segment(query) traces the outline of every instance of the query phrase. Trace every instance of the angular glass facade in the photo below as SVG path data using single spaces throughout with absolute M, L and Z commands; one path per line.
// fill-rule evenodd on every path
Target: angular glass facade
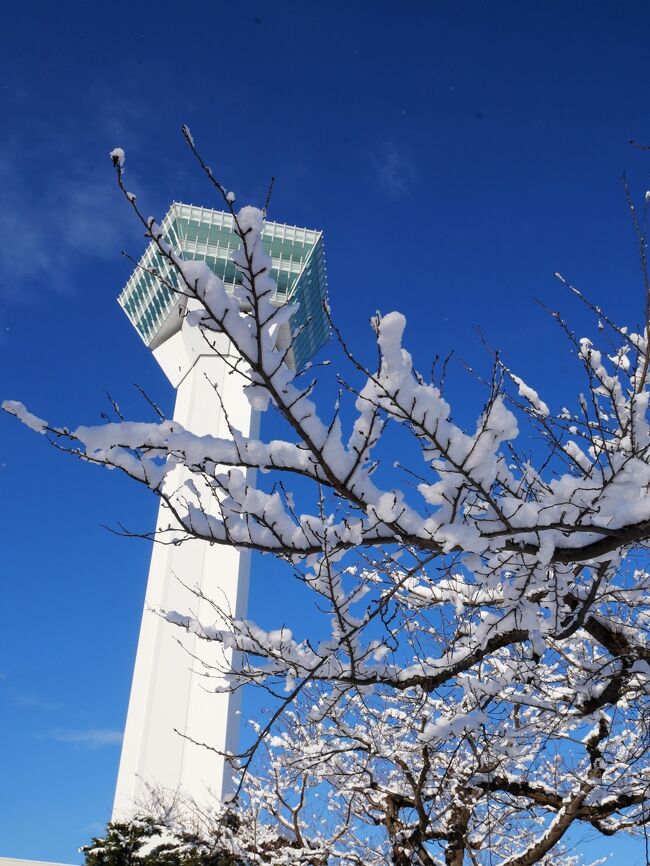
M 322 232 L 266 221 L 263 233 L 263 244 L 272 259 L 272 275 L 278 285 L 274 301 L 280 305 L 291 299 L 300 305 L 291 320 L 295 366 L 299 371 L 328 339 L 330 330 L 323 304 L 328 297 Z M 189 260 L 205 260 L 213 272 L 223 280 L 228 292 L 233 292 L 240 279 L 230 257 L 240 246 L 231 214 L 174 202 L 161 225 L 164 236 L 182 258 Z M 117 300 L 146 344 L 153 349 L 181 326 L 179 297 L 156 277 L 156 272 L 173 285 L 177 285 L 177 278 L 152 242 Z

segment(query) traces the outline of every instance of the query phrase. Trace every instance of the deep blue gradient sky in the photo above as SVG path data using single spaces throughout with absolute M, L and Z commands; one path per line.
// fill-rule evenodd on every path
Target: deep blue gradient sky
M 142 234 L 116 191 L 107 153 L 116 145 L 126 149 L 128 181 L 145 210 L 161 217 L 172 199 L 215 204 L 180 138 L 180 123 L 187 122 L 213 167 L 242 202 L 262 203 L 271 174 L 277 177 L 270 217 L 325 230 L 332 309 L 359 352 L 370 350 L 366 321 L 376 308 L 406 312 L 414 356 L 427 369 L 433 355 L 454 348 L 459 357 L 487 372 L 490 362 L 474 327 L 556 408 L 568 399 L 577 380 L 566 346 L 533 299 L 564 310 L 580 332 L 587 317 L 552 277 L 558 269 L 624 322 L 638 324 L 643 306 L 638 262 L 619 177 L 625 168 L 639 198 L 650 184 L 650 154 L 629 146 L 629 138 L 650 143 L 650 8 L 643 2 L 310 2 L 62 3 L 22 1 L 3 9 L 0 73 L 0 398 L 20 399 L 47 420 L 70 425 L 98 421 L 108 389 L 131 416 L 149 417 L 131 387 L 136 381 L 170 411 L 173 393 L 114 300 L 131 269 L 118 251 L 142 252 Z M 69 460 L 8 417 L 0 417 L 0 612 L 0 855 L 78 862 L 77 847 L 102 828 L 110 813 L 149 557 L 147 544 L 114 537 L 101 526 L 119 521 L 142 531 L 152 528 L 157 502 L 122 478 Z M 480 409 L 480 393 L 459 364 L 451 371 L 457 418 L 472 420 Z M 252 614 L 271 618 L 281 607 L 271 575 L 261 568 L 252 578 Z M 589 850 L 618 851 L 613 862 L 641 863 L 641 850 L 604 841 Z

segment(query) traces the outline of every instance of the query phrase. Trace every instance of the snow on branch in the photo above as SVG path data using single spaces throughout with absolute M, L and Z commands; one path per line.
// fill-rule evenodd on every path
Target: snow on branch
M 73 428 L 51 426 L 11 400 L 2 407 L 65 451 L 91 463 L 119 469 L 160 496 L 169 513 L 169 526 L 158 534 L 160 543 L 194 539 L 272 554 L 287 562 L 322 614 L 321 634 L 301 634 L 301 623 L 278 627 L 235 618 L 213 599 L 214 621 L 199 622 L 189 611 L 161 611 L 171 625 L 226 648 L 231 669 L 214 670 L 231 689 L 251 684 L 266 688 L 277 706 L 249 749 L 233 759 L 242 773 L 240 789 L 291 836 L 281 862 L 327 864 L 320 835 L 306 845 L 305 791 L 325 791 L 340 822 L 328 838 L 333 863 L 439 864 L 490 863 L 512 866 L 549 862 L 573 824 L 587 824 L 606 835 L 643 826 L 650 815 L 647 756 L 650 678 L 648 577 L 643 558 L 650 536 L 650 429 L 648 425 L 648 322 L 635 332 L 619 326 L 586 300 L 615 348 L 576 338 L 559 314 L 553 316 L 572 343 L 587 384 L 570 407 L 553 414 L 557 395 L 541 395 L 499 362 L 474 426 L 464 430 L 452 420 L 451 402 L 439 383 L 417 371 L 405 346 L 406 320 L 398 311 L 372 317 L 378 362 L 371 369 L 343 344 L 350 366 L 342 401 L 327 409 L 317 380 L 302 385 L 277 334 L 289 323 L 293 308 L 276 306 L 271 260 L 261 245 L 265 211 L 248 206 L 235 210 L 235 199 L 204 162 L 188 130 L 183 130 L 189 147 L 233 218 L 240 245 L 232 260 L 242 280 L 238 295 L 229 294 L 205 262 L 182 260 L 124 185 L 124 152 L 111 152 L 120 189 L 148 237 L 177 278 L 173 289 L 189 299 L 183 327 L 200 336 L 242 380 L 252 409 L 279 414 L 289 434 L 284 440 L 246 437 L 228 421 L 229 437 L 197 436 L 174 421 L 120 422 Z M 392 460 L 405 435 L 415 443 L 419 457 L 405 482 Z M 541 434 L 532 458 L 517 453 L 522 428 Z M 357 830 L 364 825 L 382 829 L 380 843 L 363 842 Z M 265 750 L 266 770 L 258 777 L 260 754 Z

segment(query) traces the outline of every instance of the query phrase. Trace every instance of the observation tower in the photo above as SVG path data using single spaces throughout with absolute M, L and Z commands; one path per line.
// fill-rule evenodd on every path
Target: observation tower
M 153 547 L 114 802 L 113 821 L 131 818 L 149 801 L 152 789 L 170 796 L 179 792 L 205 807 L 227 795 L 233 784 L 229 765 L 219 753 L 238 751 L 240 693 L 215 692 L 214 668 L 228 668 L 229 656 L 219 646 L 174 628 L 156 613 L 164 609 L 190 613 L 205 625 L 220 625 L 210 598 L 237 617 L 246 616 L 251 553 L 192 539 L 179 545 L 154 543 Z M 176 275 L 151 242 L 117 300 L 177 391 L 173 418 L 194 434 L 230 438 L 228 421 L 245 436 L 257 437 L 260 417 L 251 408 L 243 392 L 244 379 L 230 372 L 223 358 L 211 350 L 197 328 L 188 327 L 184 316 L 186 300 L 165 286 L 152 271 L 176 286 Z M 272 274 L 277 283 L 275 303 L 298 302 L 289 326 L 294 337 L 289 359 L 300 370 L 329 338 L 329 327 L 323 306 L 327 291 L 322 232 L 273 222 L 264 223 L 263 245 L 272 258 Z M 185 260 L 203 260 L 223 280 L 228 292 L 234 292 L 239 280 L 231 255 L 241 246 L 230 214 L 173 202 L 161 226 L 164 237 Z M 160 504 L 157 529 L 170 527 L 170 513 Z M 166 482 L 179 487 L 187 477 L 177 468 Z M 228 340 L 221 334 L 220 352 L 228 353 Z

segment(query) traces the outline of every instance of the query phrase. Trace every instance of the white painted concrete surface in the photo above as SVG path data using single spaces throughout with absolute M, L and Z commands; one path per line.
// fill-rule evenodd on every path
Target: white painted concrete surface
M 239 697 L 212 691 L 217 675 L 211 668 L 229 666 L 229 660 L 216 644 L 206 642 L 166 623 L 155 611 L 161 609 L 193 614 L 205 625 L 219 625 L 218 617 L 211 605 L 191 592 L 193 586 L 237 616 L 244 616 L 247 604 L 250 555 L 230 548 L 193 540 L 179 546 L 154 544 L 153 548 L 114 803 L 113 820 L 128 818 L 147 805 L 152 787 L 171 797 L 178 791 L 192 797 L 202 807 L 222 798 L 233 787 L 229 766 L 217 752 L 236 752 L 239 727 Z M 252 411 L 243 391 L 243 378 L 228 372 L 225 362 L 212 352 L 198 332 L 185 324 L 153 353 L 177 391 L 174 419 L 195 434 L 229 438 L 229 428 L 213 386 L 217 387 L 232 425 L 246 435 L 257 435 L 258 415 Z M 170 526 L 170 513 L 160 507 L 158 528 Z M 178 486 L 186 477 L 178 470 L 168 482 Z M 212 748 L 215 752 L 195 744 L 181 734 Z
M 30 860 L 11 858 L 0 857 L 0 866 L 67 866 L 67 864 L 62 864 L 49 861 L 44 861 Z

